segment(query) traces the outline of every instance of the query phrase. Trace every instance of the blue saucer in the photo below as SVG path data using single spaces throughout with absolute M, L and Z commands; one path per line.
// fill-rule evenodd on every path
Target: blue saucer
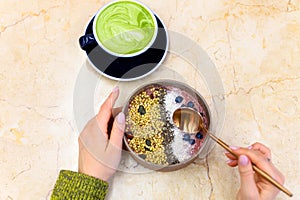
M 158 27 L 158 31 L 156 39 L 153 44 L 148 50 L 141 54 L 133 57 L 117 57 L 109 54 L 105 51 L 97 44 L 92 44 L 85 49 L 84 49 L 93 67 L 101 74 L 108 78 L 119 81 L 130 81 L 139 79 L 144 77 L 148 75 L 154 71 L 162 63 L 166 56 L 168 48 L 168 38 L 166 29 L 161 20 L 155 15 L 157 21 Z M 87 27 L 85 34 L 93 34 L 93 22 L 94 18 L 92 18 Z

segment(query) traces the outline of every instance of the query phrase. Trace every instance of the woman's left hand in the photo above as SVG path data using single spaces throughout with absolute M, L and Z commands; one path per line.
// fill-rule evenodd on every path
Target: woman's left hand
M 122 145 L 122 141 L 124 133 L 125 125 L 125 118 L 124 113 L 121 112 L 115 117 L 111 131 L 109 133 L 109 123 L 112 116 L 113 107 L 119 95 L 119 89 L 116 87 L 102 105 L 100 109 L 98 114 L 88 122 L 84 129 L 81 133 L 78 140 L 79 144 L 79 160 L 78 169 L 80 173 L 83 173 L 105 181 L 108 181 L 110 178 L 116 171 L 119 165 L 121 158 Z

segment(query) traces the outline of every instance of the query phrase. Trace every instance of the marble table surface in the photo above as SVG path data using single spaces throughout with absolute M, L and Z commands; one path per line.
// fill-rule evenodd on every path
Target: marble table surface
M 161 1 L 141 0 L 147 5 L 162 19 L 170 34 L 170 50 L 163 64 L 148 79 L 171 77 L 176 79 L 184 77 L 185 81 L 199 91 L 207 99 L 210 106 L 216 110 L 217 134 L 229 144 L 237 146 L 247 146 L 255 142 L 262 142 L 272 149 L 272 161 L 286 177 L 285 186 L 294 193 L 294 197 L 290 198 L 283 193 L 278 194 L 277 199 L 300 199 L 300 144 L 300 63 L 300 0 L 245 0 L 241 1 L 225 0 L 169 0 Z M 78 143 L 77 138 L 82 126 L 76 119 L 76 109 L 84 110 L 86 105 L 92 107 L 94 111 L 83 116 L 81 124 L 92 114 L 114 86 L 119 84 L 121 91 L 121 96 L 118 104 L 122 105 L 132 88 L 147 80 L 126 83 L 110 80 L 96 73 L 87 61 L 86 54 L 79 48 L 78 39 L 83 33 L 88 22 L 98 9 L 109 1 L 103 0 L 70 1 L 62 0 L 35 1 L 31 0 L 1 0 L 0 5 L 0 200 L 21 199 L 49 199 L 56 179 L 61 169 L 77 170 Z M 158 172 L 137 173 L 146 170 L 134 162 L 130 156 L 124 155 L 121 164 L 121 169 L 111 182 L 108 199 L 234 199 L 239 186 L 239 178 L 237 170 L 227 166 L 224 151 L 221 147 L 215 145 L 208 155 L 198 159 L 184 169 L 168 173 Z M 187 45 L 182 50 L 176 46 L 181 40 L 177 36 L 187 38 L 203 50 L 203 55 L 211 59 L 211 63 L 214 67 L 214 77 L 209 76 L 211 71 L 196 70 L 200 65 L 205 67 L 207 63 L 191 63 L 198 55 L 180 55 L 183 51 L 188 52 L 196 46 Z M 84 93 L 77 92 L 76 87 L 82 92 L 91 92 L 91 102 L 86 99 L 80 100 Z M 89 89 L 89 75 L 96 77 L 93 87 Z M 78 85 L 79 76 L 86 76 L 84 80 Z

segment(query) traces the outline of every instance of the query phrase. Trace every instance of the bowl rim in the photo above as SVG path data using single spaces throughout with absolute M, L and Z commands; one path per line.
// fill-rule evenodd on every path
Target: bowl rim
M 189 158 L 181 162 L 174 164 L 160 165 L 153 163 L 147 161 L 142 158 L 139 157 L 138 154 L 133 151 L 130 147 L 128 143 L 126 135 L 124 133 L 123 140 L 126 148 L 130 153 L 131 156 L 139 163 L 143 166 L 157 171 L 172 171 L 180 169 L 188 165 L 197 158 L 207 144 L 209 140 L 207 134 L 203 142 L 201 147 L 198 151 L 198 152 L 193 155 Z M 200 104 L 204 106 L 206 114 L 207 114 L 208 118 L 208 130 L 211 130 L 211 112 L 209 107 L 206 101 L 202 95 L 195 89 L 189 85 L 185 83 L 176 80 L 168 79 L 162 79 L 158 80 L 152 81 L 139 86 L 135 89 L 133 91 L 126 100 L 123 108 L 122 111 L 125 115 L 125 119 L 127 116 L 125 111 L 127 110 L 131 98 L 145 87 L 152 85 L 158 85 L 164 83 L 171 84 L 169 85 L 173 86 L 177 84 L 181 86 L 177 88 L 183 89 L 180 87 L 184 87 L 186 89 L 190 90 L 195 93 L 197 98 L 201 101 Z M 206 152 L 209 153 L 210 151 Z

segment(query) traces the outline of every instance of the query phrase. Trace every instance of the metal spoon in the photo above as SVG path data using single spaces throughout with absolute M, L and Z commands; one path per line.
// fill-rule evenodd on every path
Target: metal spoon
M 172 119 L 175 126 L 181 130 L 186 133 L 194 134 L 200 132 L 198 131 L 202 131 L 205 133 L 216 142 L 230 153 L 237 158 L 239 157 L 237 156 L 227 144 L 213 134 L 208 131 L 203 122 L 203 119 L 200 113 L 191 108 L 187 107 L 181 107 L 176 110 L 173 114 Z M 256 165 L 252 164 L 253 168 L 253 170 L 269 181 L 271 183 L 292 198 L 293 194 L 291 192 L 279 183 L 268 174 L 264 171 L 258 168 Z

